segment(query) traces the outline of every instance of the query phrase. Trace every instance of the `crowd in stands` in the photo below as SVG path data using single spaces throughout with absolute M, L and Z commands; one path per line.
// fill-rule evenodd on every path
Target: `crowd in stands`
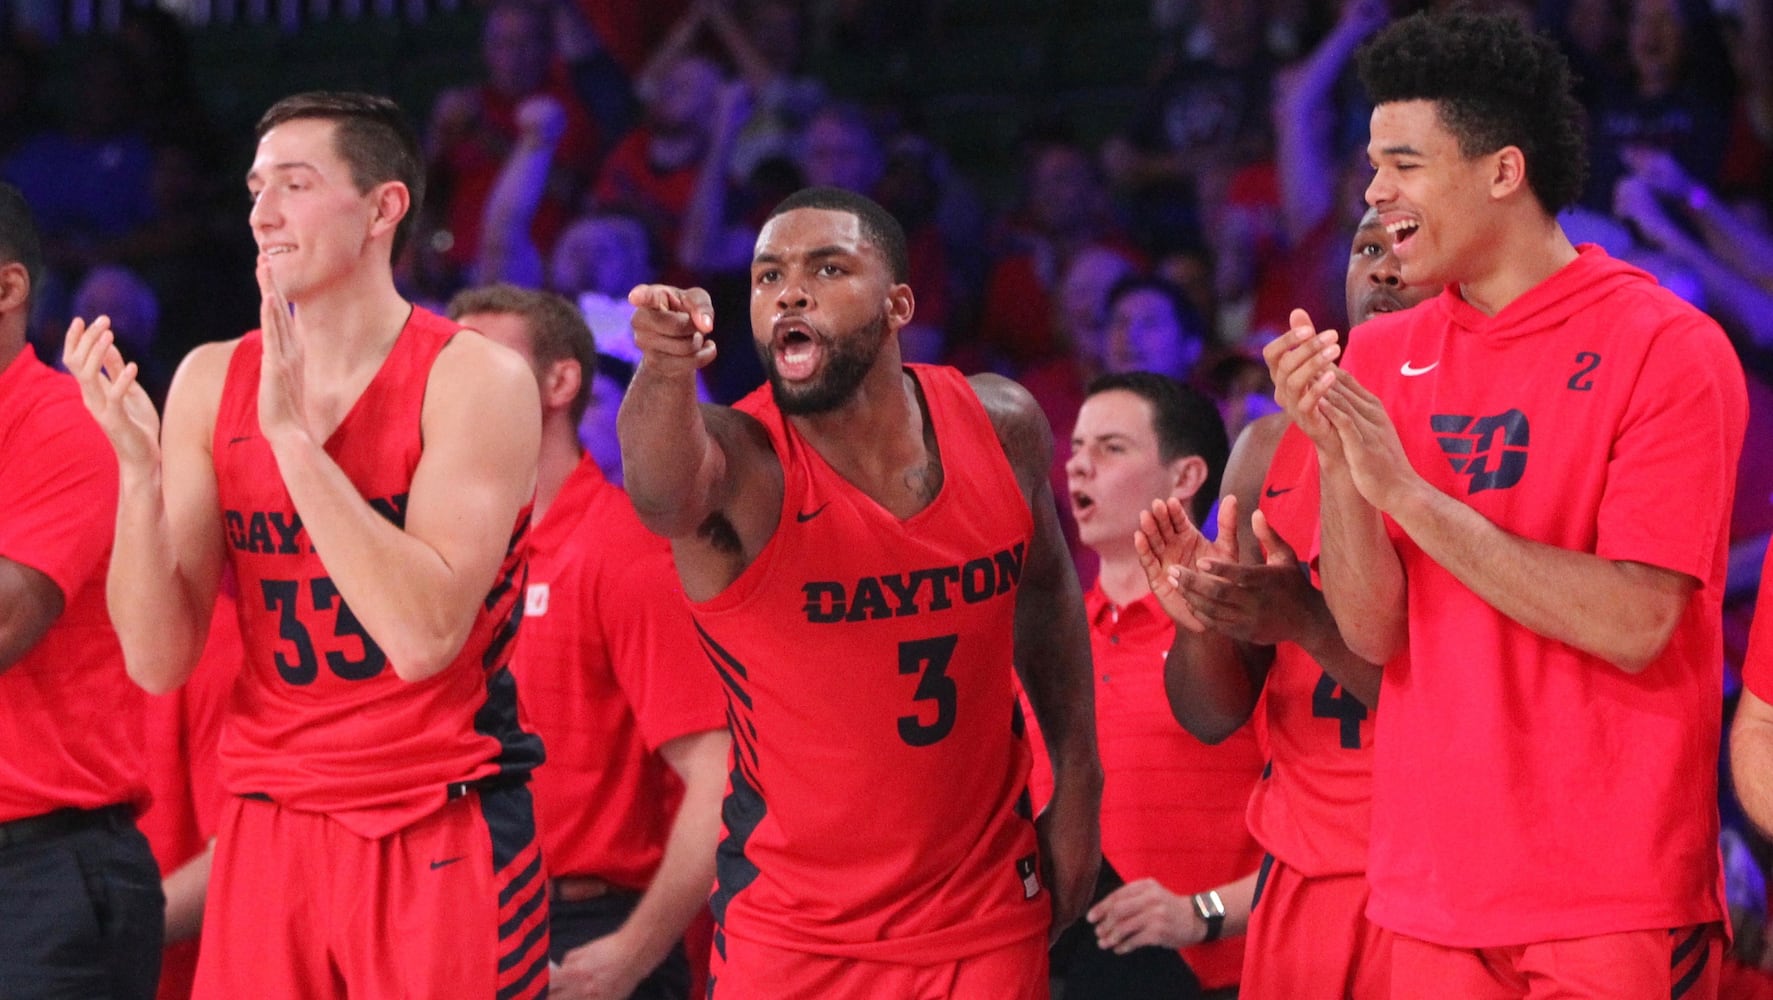
M 710 290 L 720 344 L 746 343 L 750 253 L 763 213 L 789 192 L 813 183 L 869 193 L 906 226 L 917 315 L 902 335 L 906 357 L 1010 374 L 1034 391 L 1058 435 L 1068 435 L 1089 379 L 1106 371 L 1155 370 L 1193 383 L 1218 400 L 1230 435 L 1273 407 L 1259 351 L 1302 306 L 1324 327 L 1342 326 L 1347 243 L 1365 206 L 1367 113 L 1351 65 L 1359 44 L 1414 3 L 1382 0 L 1153 0 L 1137 50 L 1158 53 L 1112 121 L 1030 113 L 1016 120 L 1017 145 L 992 171 L 906 87 L 867 89 L 853 72 L 827 80 L 810 68 L 901 58 L 908 78 L 950 70 L 925 63 L 965 0 L 872 3 L 855 0 L 492 0 L 483 6 L 479 53 L 462 53 L 460 81 L 409 112 L 422 128 L 431 165 L 424 209 L 399 267 L 404 294 L 437 309 L 465 286 L 500 281 L 551 289 L 580 303 L 598 336 L 600 379 L 584 438 L 615 478 L 614 401 L 636 357 L 626 335 L 627 288 L 655 280 Z M 1760 0 L 1525 0 L 1521 12 L 1559 40 L 1578 70 L 1590 127 L 1591 172 L 1582 206 L 1564 219 L 1570 235 L 1642 267 L 1714 317 L 1732 338 L 1750 375 L 1751 422 L 1735 508 L 1730 651 L 1744 649 L 1760 555 L 1773 528 L 1773 74 L 1773 2 Z M 78 86 L 56 103 L 45 90 L 50 41 L 0 36 L 0 178 L 21 187 L 44 231 L 49 277 L 31 333 L 47 361 L 69 316 L 107 313 L 151 392 L 160 394 L 185 351 L 257 325 L 251 237 L 241 222 L 244 138 L 219 125 L 191 68 L 191 28 L 156 7 L 133 7 L 114 34 L 88 40 Z M 1739 955 L 1761 963 L 1769 848 L 1738 819 L 1726 840 Z M 754 354 L 725 349 L 704 376 L 707 398 L 730 403 L 762 381 Z M 1058 45 L 1096 16 L 1096 4 L 1051 0 Z M 1062 497 L 1068 441 L 1061 440 L 1053 476 Z M 1003 3 L 1006 18 L 1039 5 Z

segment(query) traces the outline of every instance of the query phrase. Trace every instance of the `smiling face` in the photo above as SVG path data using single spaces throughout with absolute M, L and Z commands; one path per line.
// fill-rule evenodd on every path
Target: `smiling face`
M 1153 500 L 1175 494 L 1178 478 L 1174 463 L 1165 463 L 1161 456 L 1152 403 L 1133 392 L 1115 388 L 1091 396 L 1082 404 L 1073 429 L 1071 455 L 1065 466 L 1071 508 L 1081 542 L 1105 556 L 1131 554 L 1140 512 L 1148 509 Z
M 248 220 L 260 252 L 269 258 L 273 275 L 284 295 L 292 301 L 345 279 L 357 268 L 378 258 L 386 265 L 389 244 L 370 240 L 378 224 L 378 194 L 390 181 L 364 192 L 356 187 L 349 164 L 339 155 L 334 138 L 335 124 L 324 119 L 302 118 L 281 123 L 262 136 L 246 182 L 253 205 Z M 385 233 L 392 240 L 392 226 Z
M 1402 281 L 1427 288 L 1462 282 L 1489 265 L 1493 240 L 1494 208 L 1488 196 L 1496 153 L 1466 158 L 1453 134 L 1444 125 L 1434 102 L 1416 100 L 1381 104 L 1373 110 L 1368 155 L 1375 172 L 1366 192 L 1367 203 L 1379 211 L 1379 222 L 1394 239 L 1393 248 Z
M 779 407 L 788 414 L 809 414 L 829 411 L 846 403 L 879 360 L 884 343 L 911 317 L 909 286 L 893 283 L 883 253 L 865 238 L 856 215 L 831 209 L 797 208 L 770 219 L 758 237 L 751 274 L 751 319 L 754 339 Z
M 1346 276 L 1346 303 L 1349 326 L 1358 326 L 1378 314 L 1406 310 L 1433 295 L 1434 288 L 1404 283 L 1395 251 L 1395 236 L 1380 224 L 1377 209 L 1369 209 L 1362 219 L 1353 239 Z

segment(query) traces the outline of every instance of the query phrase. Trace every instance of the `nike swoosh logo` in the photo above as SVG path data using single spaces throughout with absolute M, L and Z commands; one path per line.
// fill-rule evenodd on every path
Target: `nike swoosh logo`
M 829 501 L 810 511 L 797 512 L 796 519 L 798 523 L 805 523 L 817 517 L 829 505 Z
M 1270 486 L 1265 491 L 1265 496 L 1269 498 L 1275 498 L 1292 491 L 1294 487 L 1279 489 Z
M 252 440 L 252 436 L 238 436 L 236 437 L 232 437 L 227 443 L 230 445 L 236 444 Z
M 1400 373 L 1405 376 L 1418 376 L 1426 373 L 1438 366 L 1439 361 L 1437 360 L 1419 368 L 1414 366 L 1408 361 L 1404 362 L 1400 369 Z
M 430 868 L 434 871 L 449 865 L 463 860 L 463 856 L 450 858 L 441 860 L 433 860 L 430 864 Z

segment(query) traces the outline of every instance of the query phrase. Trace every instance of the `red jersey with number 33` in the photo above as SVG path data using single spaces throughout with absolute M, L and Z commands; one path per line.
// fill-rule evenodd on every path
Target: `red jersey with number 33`
M 1030 753 L 1012 685 L 1013 619 L 1021 574 L 1032 540 L 1032 516 L 985 409 L 966 379 L 951 368 L 907 366 L 922 388 L 945 475 L 938 494 L 925 509 L 902 521 L 844 479 L 788 423 L 765 388 L 738 405 L 765 425 L 784 470 L 784 501 L 775 533 L 756 559 L 724 593 L 693 608 L 704 649 L 726 685 L 734 750 L 713 907 L 725 932 L 733 937 L 809 953 L 926 964 L 952 961 L 1042 935 L 1050 923 L 1050 901 L 1037 875 L 1035 835 L 1026 796 Z
M 213 451 L 227 552 L 237 572 L 245 661 L 218 747 L 222 786 L 232 794 L 263 794 L 290 808 L 328 814 L 359 835 L 378 838 L 408 825 L 445 804 L 448 784 L 528 772 L 541 758 L 540 742 L 518 725 L 516 686 L 507 664 L 520 618 L 529 507 L 520 512 L 497 576 L 455 661 L 431 678 L 412 683 L 401 680 L 347 603 L 306 534 L 259 424 L 257 408 L 262 339 L 256 330 L 242 338 L 232 356 L 217 415 Z M 436 357 L 460 327 L 416 306 L 387 358 L 324 447 L 366 501 L 397 526 L 403 525 L 410 484 L 423 449 L 420 420 L 428 379 Z
M 1278 643 L 1263 691 L 1260 710 L 1266 714 L 1270 758 L 1249 804 L 1248 821 L 1251 832 L 1268 852 L 1309 878 L 1365 871 L 1371 810 L 1374 712 L 1340 685 L 1296 643 Z M 1272 529 L 1302 557 L 1313 551 L 1318 524 L 1319 496 L 1315 448 L 1303 432 L 1290 423 L 1276 446 L 1258 504 Z

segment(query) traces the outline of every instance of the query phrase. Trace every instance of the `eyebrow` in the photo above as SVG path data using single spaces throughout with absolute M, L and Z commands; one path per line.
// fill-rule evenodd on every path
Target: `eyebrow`
M 298 169 L 305 169 L 312 170 L 317 169 L 311 164 L 304 161 L 290 161 L 270 165 L 262 172 L 256 169 L 250 170 L 245 180 L 249 183 L 255 178 L 264 174 L 283 172 Z
M 805 252 L 804 259 L 817 260 L 832 257 L 845 257 L 857 255 L 857 250 L 837 245 L 825 245 Z M 760 264 L 781 264 L 786 258 L 781 254 L 769 251 L 756 253 L 753 260 L 753 266 Z
M 1384 155 L 1388 155 L 1397 156 L 1401 155 L 1408 156 L 1419 156 L 1424 155 L 1414 147 L 1409 145 L 1396 145 L 1382 148 L 1380 152 Z

